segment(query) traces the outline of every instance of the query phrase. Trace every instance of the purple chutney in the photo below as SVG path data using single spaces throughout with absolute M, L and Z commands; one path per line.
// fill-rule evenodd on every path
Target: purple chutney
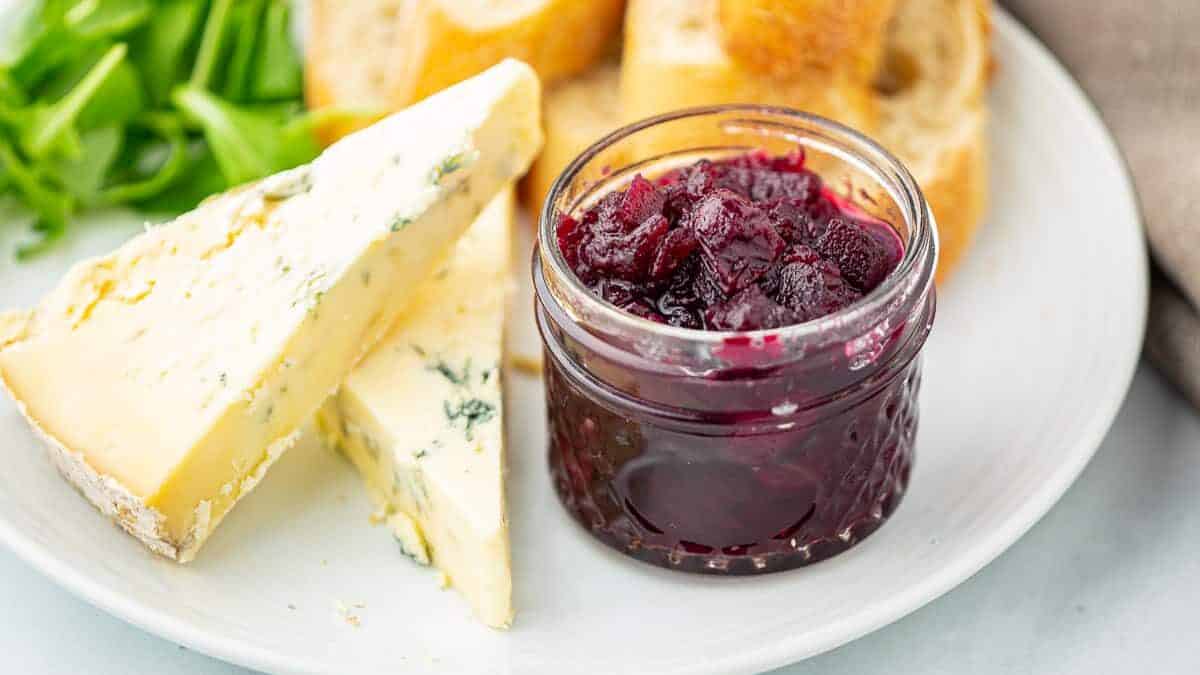
M 577 218 L 562 214 L 557 224 L 557 240 L 568 265 L 595 295 L 636 316 L 679 327 L 723 331 L 753 331 L 803 323 L 844 309 L 875 288 L 897 265 L 902 248 L 893 228 L 864 214 L 826 188 L 820 176 L 806 168 L 802 151 L 776 157 L 757 152 L 715 161 L 703 160 L 650 181 L 638 174 L 625 189 L 608 193 Z
M 595 296 L 647 320 L 692 329 L 735 332 L 765 329 L 765 335 L 727 335 L 714 355 L 722 364 L 698 372 L 633 366 L 597 344 L 587 330 L 575 331 L 562 311 L 544 304 L 540 320 L 545 341 L 550 468 L 558 496 L 570 514 L 597 538 L 625 554 L 667 568 L 711 574 L 759 574 L 808 565 L 846 550 L 876 530 L 897 507 L 910 476 L 918 416 L 919 352 L 932 320 L 933 298 L 910 314 L 882 321 L 881 330 L 845 343 L 833 343 L 782 361 L 763 358 L 789 349 L 776 329 L 820 318 L 848 307 L 879 286 L 897 266 L 904 248 L 894 227 L 869 216 L 827 188 L 798 152 L 778 158 L 759 152 L 677 168 L 650 181 L 638 175 L 626 188 L 608 193 L 576 217 L 560 216 L 554 231 L 568 267 Z

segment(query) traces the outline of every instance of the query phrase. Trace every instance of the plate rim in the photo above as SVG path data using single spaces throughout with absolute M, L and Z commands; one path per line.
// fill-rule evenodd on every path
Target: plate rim
M 665 673 L 726 672 L 757 672 L 789 665 L 841 646 L 903 618 L 960 585 L 1002 554 L 1043 518 L 1078 478 L 1103 441 L 1128 393 L 1140 359 L 1149 302 L 1149 261 L 1145 237 L 1137 237 L 1136 260 L 1140 261 L 1134 293 L 1137 310 L 1135 349 L 1116 365 L 1110 387 L 1087 420 L 1059 470 L 1046 478 L 1025 505 L 1009 514 L 1003 523 L 959 558 L 948 562 L 942 572 L 910 587 L 876 605 L 803 636 L 756 646 L 697 666 L 669 668 Z M 185 621 L 90 581 L 88 576 L 55 556 L 53 552 L 22 533 L 13 522 L 0 517 L 0 541 L 26 563 L 80 599 L 140 629 L 225 662 L 266 671 L 311 672 L 318 664 L 236 639 L 217 637 Z M 1085 132 L 1098 140 L 1096 151 L 1115 164 L 1136 230 L 1143 231 L 1140 204 L 1127 163 L 1098 109 L 1057 57 L 1024 26 L 1001 7 L 993 6 L 993 24 L 996 34 L 1015 43 L 1018 50 L 1034 54 L 1033 66 L 1047 72 L 1088 113 L 1080 120 Z

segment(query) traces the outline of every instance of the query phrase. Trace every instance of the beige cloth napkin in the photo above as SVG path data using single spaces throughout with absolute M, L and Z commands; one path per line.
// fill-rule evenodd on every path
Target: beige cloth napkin
M 1137 185 L 1150 246 L 1159 270 L 1154 274 L 1146 348 L 1148 357 L 1196 406 L 1200 407 L 1200 166 L 1200 0 L 1002 0 L 1005 5 L 1028 26 L 1063 60 L 1096 102 L 1124 152 Z

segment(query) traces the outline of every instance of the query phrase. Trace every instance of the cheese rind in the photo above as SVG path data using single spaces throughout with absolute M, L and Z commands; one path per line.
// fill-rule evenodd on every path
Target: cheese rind
M 149 230 L 110 255 L 78 264 L 33 313 L 9 314 L 0 323 L 0 379 L 36 431 L 45 438 L 61 471 L 91 501 L 158 554 L 188 561 L 232 505 L 256 485 L 298 430 L 385 332 L 420 285 L 487 201 L 527 167 L 540 144 L 539 83 L 529 67 L 511 60 L 331 146 L 316 162 L 214 199 L 169 224 Z
M 504 321 L 510 288 L 510 238 L 513 204 L 511 191 L 494 200 L 457 245 L 447 264 L 428 281 L 390 333 L 374 349 L 318 414 L 317 425 L 329 443 L 347 455 L 362 473 L 372 495 L 386 512 L 401 551 L 419 562 L 432 562 L 469 601 L 480 620 L 493 627 L 507 627 L 512 619 L 510 552 L 504 486 L 504 436 L 501 370 Z

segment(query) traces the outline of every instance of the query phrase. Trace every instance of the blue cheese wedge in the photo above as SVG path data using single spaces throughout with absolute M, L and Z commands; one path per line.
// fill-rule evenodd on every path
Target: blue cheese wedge
M 33 312 L 13 313 L 0 320 L 0 380 L 48 447 L 59 470 L 95 505 L 159 555 L 189 561 L 228 510 L 258 482 L 306 422 L 392 324 L 485 204 L 523 172 L 540 146 L 538 80 L 528 65 L 509 60 L 332 146 L 313 163 L 219 197 L 166 225 L 151 229 L 108 256 L 79 263 Z
M 436 565 L 467 600 L 480 620 L 493 627 L 508 627 L 512 619 L 510 552 L 503 477 L 505 464 L 501 370 L 504 323 L 510 287 L 510 235 L 514 201 L 510 191 L 493 201 L 457 245 L 449 259 L 417 293 L 413 305 L 318 413 L 317 425 L 330 445 L 345 453 L 359 469 L 378 504 L 386 513 L 401 551 L 420 563 Z

